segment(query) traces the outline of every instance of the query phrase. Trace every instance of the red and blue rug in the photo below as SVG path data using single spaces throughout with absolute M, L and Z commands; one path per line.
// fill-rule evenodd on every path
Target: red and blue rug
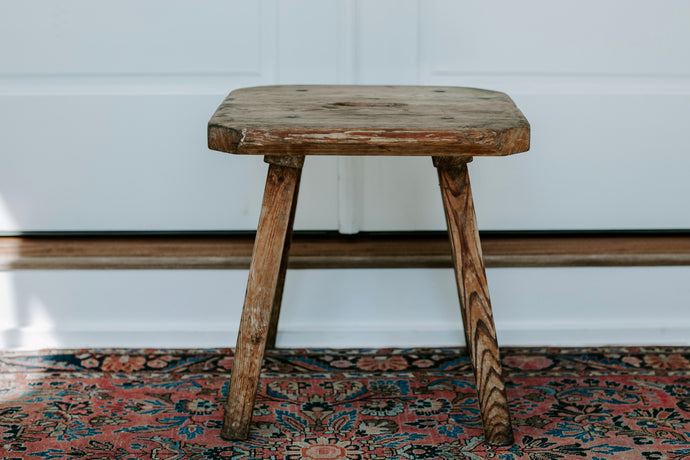
M 690 348 L 654 348 L 595 348 L 579 349 L 507 348 L 502 351 L 516 441 L 511 447 L 495 448 L 484 445 L 470 360 L 458 349 L 291 350 L 268 352 L 256 405 L 250 439 L 242 442 L 226 442 L 219 437 L 222 408 L 232 364 L 231 350 L 94 350 L 0 353 L 0 448 L 4 459 L 288 459 L 456 459 L 549 460 L 575 458 L 690 459 Z

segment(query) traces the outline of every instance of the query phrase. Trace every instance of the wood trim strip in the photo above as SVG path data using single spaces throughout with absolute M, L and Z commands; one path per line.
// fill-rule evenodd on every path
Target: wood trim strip
M 46 269 L 247 269 L 251 260 L 253 237 L 251 233 L 207 234 L 138 235 L 33 235 L 0 237 L 0 270 Z M 579 233 L 538 232 L 533 234 L 517 232 L 487 232 L 480 235 L 486 267 L 636 266 L 690 265 L 690 233 Z M 342 235 L 335 232 L 295 232 L 290 254 L 289 268 L 451 268 L 452 263 L 449 243 L 445 232 L 362 233 L 354 235 Z

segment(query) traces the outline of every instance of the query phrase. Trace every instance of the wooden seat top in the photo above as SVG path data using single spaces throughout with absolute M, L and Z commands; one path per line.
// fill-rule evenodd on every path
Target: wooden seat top
M 530 130 L 529 123 L 508 95 L 500 92 L 463 87 L 406 86 L 287 85 L 245 88 L 232 91 L 218 108 L 208 124 L 208 144 L 210 149 L 239 154 L 286 155 L 366 155 L 502 156 L 529 150 Z

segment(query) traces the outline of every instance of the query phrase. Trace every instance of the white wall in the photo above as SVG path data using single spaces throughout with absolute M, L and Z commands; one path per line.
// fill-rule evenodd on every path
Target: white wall
M 286 1 L 165 0 L 102 2 L 83 0 L 7 0 L 0 3 L 0 232 L 71 230 L 212 230 L 255 229 L 266 167 L 258 158 L 234 157 L 206 150 L 205 123 L 227 92 L 237 87 L 281 83 L 431 84 L 485 87 L 509 92 L 533 125 L 532 151 L 514 157 L 478 159 L 470 167 L 481 229 L 605 229 L 690 228 L 690 157 L 685 135 L 690 119 L 690 4 L 684 1 L 543 0 L 509 1 L 336 0 Z M 147 340 L 179 346 L 232 345 L 247 272 L 137 272 L 16 272 L 0 274 L 0 335 L 6 347 L 146 344 Z M 499 269 L 488 272 L 502 340 L 514 343 L 678 342 L 676 332 L 690 325 L 685 267 L 667 268 Z M 288 282 L 284 327 L 298 332 L 283 336 L 284 344 L 407 344 L 461 341 L 461 334 L 444 332 L 456 311 L 450 271 L 426 270 L 296 272 Z M 444 224 L 435 175 L 428 158 L 307 159 L 296 221 L 297 229 L 385 230 L 442 229 Z M 352 310 L 356 313 L 335 317 L 348 340 L 335 336 L 333 315 Z M 170 304 L 177 323 L 160 326 Z M 395 315 L 413 299 L 426 306 Z M 338 294 L 329 303 L 318 289 Z M 412 335 L 409 324 L 426 324 Z M 390 324 L 391 315 L 407 322 Z
M 201 347 L 234 346 L 247 276 L 246 270 L 212 271 L 21 271 L 0 273 L 0 315 L 3 319 L 0 348 L 76 347 L 95 346 L 169 347 L 197 346 Z M 688 309 L 690 267 L 642 267 L 608 268 L 537 268 L 491 269 L 487 271 L 500 345 L 512 345 L 690 344 L 690 319 Z M 289 347 L 457 346 L 464 343 L 454 279 L 451 270 L 392 269 L 388 270 L 296 270 L 288 272 L 277 345 Z

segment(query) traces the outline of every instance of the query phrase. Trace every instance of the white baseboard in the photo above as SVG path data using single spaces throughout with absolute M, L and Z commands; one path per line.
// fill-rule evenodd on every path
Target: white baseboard
M 0 273 L 0 349 L 78 348 L 93 347 L 234 347 L 247 273 L 241 270 L 215 271 L 29 271 Z M 600 268 L 533 268 L 489 269 L 488 274 L 500 346 L 690 345 L 690 267 L 604 267 Z M 288 273 L 277 346 L 334 348 L 365 347 L 462 346 L 464 342 L 452 271 L 442 269 L 386 270 L 295 270 Z
M 25 349 L 68 349 L 92 347 L 99 348 L 123 347 L 132 348 L 233 348 L 238 330 L 216 331 L 208 332 L 183 330 L 177 331 L 57 331 L 12 329 L 0 331 L 0 342 L 6 350 Z M 574 347 L 615 345 L 620 346 L 661 345 L 690 346 L 690 326 L 662 327 L 611 327 L 591 329 L 585 328 L 510 329 L 498 328 L 500 346 L 570 346 Z M 277 348 L 372 348 L 395 347 L 454 347 L 465 346 L 462 331 L 446 329 L 428 330 L 403 329 L 387 330 L 324 329 L 319 330 L 298 330 L 278 331 Z

